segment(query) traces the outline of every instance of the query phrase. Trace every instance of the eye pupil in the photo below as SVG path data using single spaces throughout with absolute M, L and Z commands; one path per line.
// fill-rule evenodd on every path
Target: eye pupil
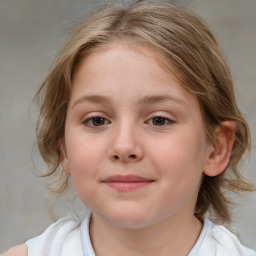
M 95 119 L 94 117 L 92 121 L 94 126 L 99 126 L 104 124 L 105 120 L 104 118 L 100 117 L 95 117 Z
M 161 126 L 159 125 L 164 125 L 166 120 L 165 118 L 161 117 L 154 117 L 156 118 L 152 118 L 154 119 L 152 120 L 154 125 Z

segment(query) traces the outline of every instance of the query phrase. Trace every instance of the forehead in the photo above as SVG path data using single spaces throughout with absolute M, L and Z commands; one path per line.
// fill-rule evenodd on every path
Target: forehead
M 175 69 L 169 66 L 169 70 L 166 69 L 160 56 L 157 52 L 148 47 L 142 45 L 112 44 L 91 53 L 81 60 L 73 78 L 72 91 L 73 96 L 83 93 L 93 95 L 100 94 L 109 98 L 116 95 L 117 90 L 121 96 L 121 94 L 125 94 L 125 96 L 136 99 L 137 95 L 139 97 L 152 96 L 152 94 L 160 95 L 169 94 L 170 97 L 175 98 L 180 98 L 180 102 L 191 101 L 189 100 L 195 101 L 195 96 L 190 93 L 190 92 L 180 85 L 175 75 Z
M 109 56 L 118 57 L 120 56 L 119 62 L 121 63 L 123 59 L 121 55 L 125 52 L 128 55 L 132 58 L 137 60 L 137 61 L 141 60 L 142 62 L 146 59 L 154 62 L 168 72 L 176 79 L 176 78 L 180 72 L 177 71 L 175 66 L 167 57 L 162 54 L 152 46 L 138 40 L 126 39 L 128 40 L 120 39 L 121 40 L 116 40 L 105 43 L 98 45 L 94 48 L 89 51 L 82 54 L 82 56 L 78 57 L 78 62 L 74 68 L 73 79 L 75 78 L 77 74 L 81 67 L 89 62 L 96 61 L 100 59 L 102 60 L 101 64 L 105 64 L 104 63 Z M 122 49 L 122 51 L 118 50 Z

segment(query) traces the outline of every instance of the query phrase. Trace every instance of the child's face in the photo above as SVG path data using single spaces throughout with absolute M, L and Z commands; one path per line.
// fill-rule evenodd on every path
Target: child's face
M 74 77 L 72 93 L 68 108 L 65 131 L 65 151 L 62 146 L 63 168 L 71 174 L 74 186 L 80 198 L 96 215 L 116 225 L 135 228 L 143 227 L 178 216 L 184 218 L 193 216 L 196 199 L 203 171 L 207 166 L 211 146 L 207 144 L 199 103 L 196 97 L 179 85 L 174 78 L 159 65 L 153 51 L 141 47 L 135 48 L 119 45 L 115 45 L 107 49 L 96 51 L 87 57 L 80 65 Z

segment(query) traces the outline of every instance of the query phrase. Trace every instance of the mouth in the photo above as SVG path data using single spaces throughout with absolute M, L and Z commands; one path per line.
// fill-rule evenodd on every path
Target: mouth
M 102 183 L 103 183 L 112 188 L 120 192 L 127 192 L 135 190 L 149 185 L 154 182 L 154 180 L 145 178 L 139 176 L 131 175 L 113 175 L 115 176 L 111 176 L 103 180 Z

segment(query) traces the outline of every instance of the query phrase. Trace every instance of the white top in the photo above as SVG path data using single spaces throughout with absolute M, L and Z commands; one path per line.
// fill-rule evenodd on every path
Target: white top
M 39 236 L 29 240 L 25 243 L 28 247 L 28 256 L 68 256 L 72 255 L 79 256 L 95 256 L 95 254 L 90 240 L 89 231 L 90 214 L 83 221 L 81 225 L 74 221 L 71 217 L 67 218 L 63 218 L 50 226 Z M 189 256 L 256 256 L 256 251 L 253 250 L 246 247 L 241 244 L 235 235 L 222 226 L 213 224 L 209 219 L 204 219 L 204 226 L 198 239 L 195 245 L 188 255 Z

